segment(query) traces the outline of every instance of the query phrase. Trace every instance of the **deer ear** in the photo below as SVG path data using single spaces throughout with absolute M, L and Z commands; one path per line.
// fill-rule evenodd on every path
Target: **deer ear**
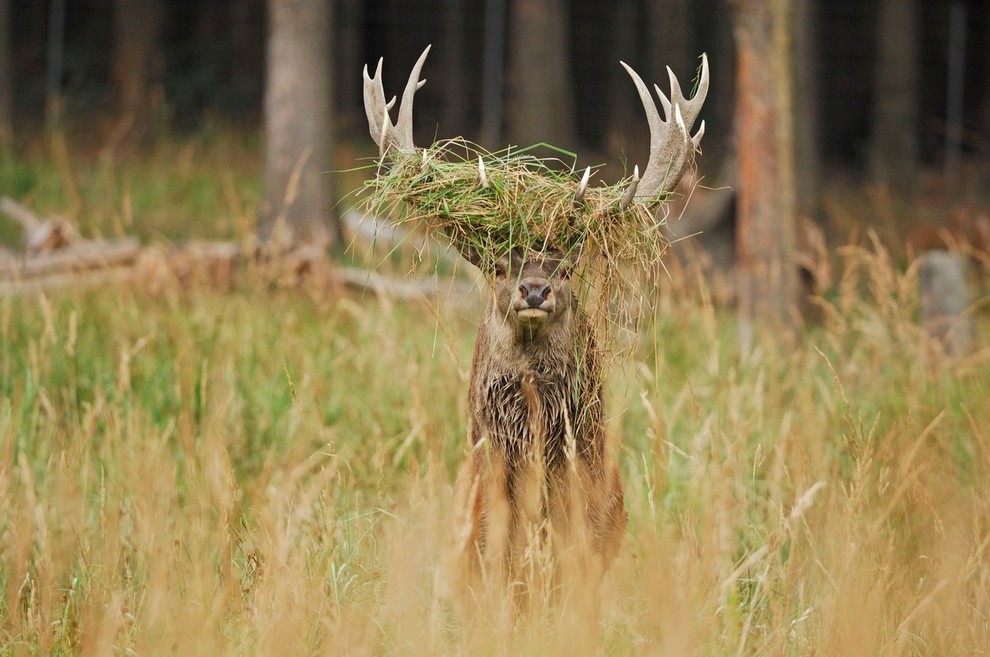
M 484 271 L 486 268 L 485 260 L 474 246 L 466 241 L 465 239 L 451 238 L 451 243 L 462 257 L 467 261 L 473 265 Z

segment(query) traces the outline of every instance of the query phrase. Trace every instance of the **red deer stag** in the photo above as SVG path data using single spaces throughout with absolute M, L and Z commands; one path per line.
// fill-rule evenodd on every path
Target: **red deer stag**
M 572 290 L 570 276 L 578 249 L 543 243 L 503 253 L 479 253 L 478 248 L 448 234 L 464 258 L 480 267 L 491 285 L 492 295 L 478 330 L 472 365 L 469 394 L 471 451 L 456 480 L 454 497 L 456 557 L 463 591 L 481 592 L 480 581 L 498 582 L 530 597 L 553 591 L 577 578 L 595 588 L 618 550 L 627 521 L 619 471 L 605 434 L 601 358 L 592 326 Z M 693 160 L 704 131 L 704 122 L 693 137 L 690 133 L 709 88 L 707 60 L 703 58 L 698 90 L 692 99 L 685 99 L 675 76 L 670 72 L 671 98 L 655 88 L 667 119 L 662 118 L 645 84 L 636 72 L 623 63 L 641 97 L 651 129 L 649 162 L 641 178 L 636 170 L 628 187 L 613 199 L 623 210 L 631 203 L 656 203 L 670 193 Z M 412 123 L 413 95 L 425 83 L 418 78 L 430 48 L 426 49 L 414 66 L 404 90 L 395 125 L 388 114 L 396 99 L 387 102 L 381 82 L 381 59 L 373 77 L 364 68 L 364 100 L 370 131 L 384 159 L 391 151 L 414 152 Z M 573 190 L 577 205 L 586 194 L 589 170 Z M 479 185 L 488 185 L 483 163 L 478 172 Z

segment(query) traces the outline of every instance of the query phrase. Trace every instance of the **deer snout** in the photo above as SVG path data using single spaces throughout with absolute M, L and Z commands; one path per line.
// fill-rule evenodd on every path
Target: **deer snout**
M 531 308 L 540 308 L 550 298 L 552 291 L 550 285 L 545 279 L 537 278 L 526 278 L 520 282 L 519 290 L 521 297 L 527 306 Z
M 519 281 L 518 292 L 513 302 L 513 309 L 518 317 L 529 325 L 541 323 L 555 311 L 555 300 L 553 292 L 548 280 L 540 277 L 527 277 Z

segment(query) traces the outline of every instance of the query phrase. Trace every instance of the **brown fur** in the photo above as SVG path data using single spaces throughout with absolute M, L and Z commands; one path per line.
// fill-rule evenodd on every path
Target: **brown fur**
M 581 588 L 594 590 L 619 547 L 626 524 L 622 485 L 616 463 L 606 445 L 600 356 L 592 330 L 571 290 L 567 262 L 555 254 L 530 254 L 525 258 L 517 253 L 503 260 L 493 273 L 492 297 L 479 328 L 473 359 L 469 397 L 471 453 L 459 472 L 455 488 L 456 556 L 463 589 L 477 596 L 485 579 L 497 588 L 504 585 L 532 600 L 544 594 L 558 598 L 561 588 L 581 579 Z M 543 320 L 530 324 L 516 312 L 534 304 L 525 297 L 542 291 L 547 298 L 540 307 L 551 311 Z

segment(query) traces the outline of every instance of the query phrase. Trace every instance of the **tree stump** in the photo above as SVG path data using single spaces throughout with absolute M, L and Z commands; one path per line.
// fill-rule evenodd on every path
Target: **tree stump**
M 972 352 L 975 345 L 975 328 L 972 315 L 968 312 L 972 302 L 972 295 L 967 278 L 967 262 L 961 254 L 940 250 L 925 252 L 920 258 L 919 271 L 922 322 L 926 332 L 940 348 L 942 355 L 949 357 L 962 357 Z

